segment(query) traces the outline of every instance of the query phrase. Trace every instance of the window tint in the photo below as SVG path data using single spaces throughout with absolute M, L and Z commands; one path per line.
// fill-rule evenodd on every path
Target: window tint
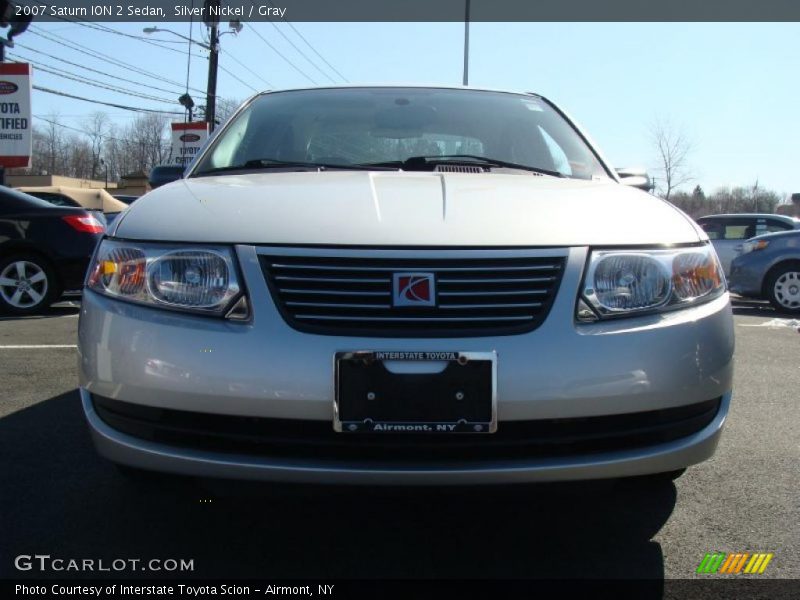
M 723 222 L 722 240 L 746 240 L 756 235 L 756 225 L 754 219 L 728 219 Z
M 764 233 L 769 233 L 791 230 L 794 228 L 789 224 L 776 219 L 759 219 L 757 226 L 757 235 Z
M 707 234 L 710 240 L 714 240 L 721 239 L 723 235 L 723 224 L 719 220 L 713 219 L 708 219 L 697 222 L 700 226 Z

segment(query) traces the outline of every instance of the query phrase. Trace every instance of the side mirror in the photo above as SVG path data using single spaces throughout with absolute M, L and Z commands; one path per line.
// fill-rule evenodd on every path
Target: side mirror
M 174 165 L 159 165 L 152 168 L 149 174 L 148 182 L 152 190 L 153 189 L 182 178 L 185 168 L 184 166 Z
M 620 168 L 616 169 L 617 175 L 619 176 L 621 184 L 637 188 L 648 192 L 654 189 L 654 184 L 647 172 L 646 169 L 642 168 L 633 167 L 631 168 Z

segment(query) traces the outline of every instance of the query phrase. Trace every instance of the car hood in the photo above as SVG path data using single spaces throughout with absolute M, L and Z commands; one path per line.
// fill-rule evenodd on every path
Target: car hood
M 800 239 L 800 230 L 786 230 L 788 231 L 783 231 L 767 233 L 759 235 L 749 239 L 748 241 L 757 240 L 772 240 L 784 238 L 796 238 Z
M 115 236 L 131 239 L 217 243 L 361 245 L 378 246 L 552 246 L 691 243 L 706 237 L 684 214 L 671 205 L 648 194 L 610 181 L 589 181 L 524 174 L 466 174 L 389 171 L 330 171 L 241 174 L 184 179 L 156 189 L 133 204 L 117 225 Z

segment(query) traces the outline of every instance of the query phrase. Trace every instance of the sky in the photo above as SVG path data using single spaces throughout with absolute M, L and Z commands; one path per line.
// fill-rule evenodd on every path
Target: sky
M 649 133 L 655 121 L 667 122 L 691 141 L 689 164 L 694 178 L 687 191 L 699 183 L 707 193 L 719 187 L 758 184 L 783 194 L 800 192 L 800 23 L 471 23 L 469 81 L 471 86 L 537 92 L 554 101 L 585 129 L 614 167 L 644 166 L 654 172 L 658 161 Z M 246 22 L 240 34 L 222 36 L 220 64 L 236 77 L 220 70 L 218 95 L 242 101 L 258 90 L 302 87 L 346 81 L 350 83 L 420 83 L 461 85 L 463 70 L 463 23 L 304 23 L 276 24 Z M 181 110 L 176 100 L 187 80 L 186 42 L 168 33 L 142 34 L 142 29 L 151 23 L 104 23 L 119 32 L 161 42 L 173 51 L 135 39 L 66 22 L 35 23 L 15 40 L 18 45 L 8 52 L 65 75 L 90 77 L 174 102 L 168 104 L 95 87 L 34 68 L 34 84 L 101 101 L 162 110 Z M 137 114 L 33 91 L 33 114 L 45 118 L 57 112 L 61 123 L 79 129 L 89 113 L 101 109 L 121 125 Z M 205 50 L 196 45 L 190 68 L 190 86 L 205 91 L 208 65 Z M 159 80 L 65 47 L 65 39 L 160 76 Z M 86 71 L 45 56 L 41 52 L 138 83 L 132 83 Z M 170 23 L 163 26 L 188 37 L 190 23 Z M 191 33 L 196 40 L 205 26 L 194 22 Z M 192 91 L 196 104 L 204 103 L 204 93 Z M 159 91 L 139 86 L 139 82 L 167 90 Z

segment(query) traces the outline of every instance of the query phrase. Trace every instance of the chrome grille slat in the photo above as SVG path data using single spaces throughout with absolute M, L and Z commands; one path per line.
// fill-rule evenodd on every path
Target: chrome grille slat
M 537 278 L 496 278 L 474 279 L 460 279 L 438 278 L 437 283 L 441 284 L 454 283 L 477 283 L 481 284 L 492 283 L 541 283 L 555 281 L 556 277 L 541 277 Z
M 530 308 L 542 306 L 542 303 L 518 303 L 496 304 L 441 304 L 438 306 L 442 309 L 474 309 L 479 308 L 483 309 L 490 308 Z
M 337 271 L 378 271 L 385 272 L 387 267 L 349 266 L 342 266 L 311 264 L 295 265 L 274 263 L 272 266 L 276 269 L 295 269 Z M 502 267 L 504 271 L 524 271 L 555 270 L 559 268 L 557 264 L 552 265 L 529 265 Z M 483 266 L 481 267 L 436 267 L 436 272 L 492 271 L 492 266 Z M 423 265 L 413 263 L 409 264 L 401 264 L 391 267 L 393 271 L 428 271 L 433 267 L 430 265 Z
M 292 301 L 286 301 L 286 306 L 322 307 L 343 308 L 359 308 L 382 309 L 392 309 L 391 305 L 365 304 L 335 303 L 300 302 Z
M 414 250 L 368 251 L 321 249 L 281 249 L 272 255 L 267 247 L 258 252 L 263 272 L 278 310 L 289 325 L 302 331 L 328 335 L 379 337 L 457 337 L 506 335 L 530 331 L 544 320 L 557 293 L 566 260 L 566 251 L 543 250 L 539 256 L 536 251 L 460 251 L 446 250 L 440 253 Z M 436 292 L 436 305 L 394 306 L 392 277 L 398 273 L 433 273 Z
M 549 292 L 546 290 L 494 290 L 490 292 L 482 291 L 439 291 L 438 294 L 441 297 L 459 297 L 482 296 L 496 296 L 500 295 L 504 296 L 517 295 L 544 295 Z
M 303 319 L 332 320 L 361 321 L 383 321 L 406 322 L 435 322 L 439 321 L 443 322 L 454 321 L 523 321 L 535 318 L 531 316 L 497 317 L 493 318 L 481 317 L 377 317 L 347 316 L 313 315 L 299 314 L 294 318 Z
M 276 276 L 276 280 L 299 281 L 339 282 L 346 283 L 390 283 L 391 279 L 377 278 L 330 278 L 308 277 Z
M 376 292 L 368 291 L 349 291 L 327 290 L 292 289 L 282 289 L 281 291 L 285 294 L 312 294 L 343 295 L 366 296 L 391 296 L 391 292 L 387 291 L 380 291 Z

